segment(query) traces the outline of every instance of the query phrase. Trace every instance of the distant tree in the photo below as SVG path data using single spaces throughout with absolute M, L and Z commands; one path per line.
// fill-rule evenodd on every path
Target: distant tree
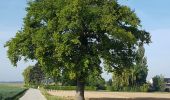
M 136 62 L 135 69 L 134 67 L 136 79 L 136 84 L 141 85 L 146 83 L 146 79 L 148 74 L 148 69 L 147 60 L 145 56 L 145 50 L 143 46 L 144 45 L 139 45 L 138 52 L 137 50 Z
M 79 100 L 84 100 L 84 89 L 86 77 L 95 72 L 102 73 L 102 68 L 100 65 L 102 58 L 103 60 L 106 71 L 110 71 L 114 68 L 118 68 L 122 66 L 129 67 L 134 61 L 134 57 L 137 43 L 150 43 L 150 34 L 144 30 L 138 29 L 141 25 L 139 19 L 133 11 L 129 7 L 125 6 L 119 4 L 117 0 L 30 0 L 30 1 L 26 10 L 27 14 L 23 21 L 24 23 L 23 28 L 17 32 L 16 36 L 6 43 L 6 47 L 8 47 L 8 56 L 12 63 L 12 64 L 16 66 L 18 61 L 22 58 L 34 60 L 37 60 L 38 62 L 49 75 L 55 70 L 55 73 L 61 75 L 65 74 L 69 74 L 69 79 L 76 79 L 77 83 L 76 98 Z
M 154 91 L 164 91 L 165 89 L 165 84 L 164 77 L 161 75 L 157 75 L 152 78 L 153 82 L 153 87 Z
M 25 85 L 27 86 L 36 85 L 40 85 L 42 81 L 45 77 L 44 73 L 38 64 L 34 65 L 36 66 L 29 66 L 25 69 L 23 73 Z
M 114 70 L 113 75 L 113 86 L 117 87 L 117 89 L 121 89 L 123 87 L 132 86 L 130 87 L 137 86 L 141 86 L 146 83 L 146 78 L 148 73 L 148 69 L 146 57 L 144 56 L 145 52 L 145 50 L 142 44 L 141 43 L 138 47 L 138 50 L 137 50 L 134 64 L 130 67 L 129 68 L 125 67 L 124 67 L 120 70 L 119 68 L 117 72 L 117 69 Z
M 32 67 L 33 66 L 28 66 L 24 71 L 22 74 L 23 74 L 24 80 L 24 84 L 27 86 L 31 85 L 30 84 L 31 79 L 30 76 L 31 71 Z

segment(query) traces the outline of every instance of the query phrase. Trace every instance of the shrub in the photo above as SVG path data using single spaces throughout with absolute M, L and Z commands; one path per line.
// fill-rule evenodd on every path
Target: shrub
M 108 86 L 107 85 L 106 90 L 113 91 L 118 91 L 118 89 L 116 87 L 112 86 Z
M 107 86 L 107 90 L 112 91 L 117 91 L 130 92 L 147 92 L 149 89 L 149 84 L 144 84 L 141 86 L 133 86 L 121 87 Z
M 77 88 L 74 86 L 63 86 L 51 85 L 47 85 L 43 87 L 46 89 L 55 90 L 75 90 Z
M 156 91 L 164 91 L 165 90 L 165 86 L 164 77 L 161 75 L 156 75 L 156 76 L 152 78 L 153 82 L 153 90 Z
M 54 90 L 76 90 L 76 86 L 65 86 L 51 85 L 45 85 L 44 87 L 45 89 Z M 96 87 L 91 86 L 87 86 L 86 85 L 85 90 L 96 90 Z
M 93 86 L 85 86 L 85 90 L 93 91 L 98 89 L 97 88 Z
M 34 84 L 29 85 L 31 84 L 24 84 L 24 87 L 29 88 L 36 88 L 34 89 L 38 88 L 38 85 Z
M 140 86 L 140 92 L 148 92 L 150 87 L 149 84 L 142 84 L 144 85 Z

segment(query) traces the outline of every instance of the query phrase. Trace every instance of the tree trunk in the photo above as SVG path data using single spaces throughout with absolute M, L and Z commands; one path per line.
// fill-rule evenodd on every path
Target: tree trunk
M 84 85 L 85 85 L 84 81 L 81 81 L 81 79 L 77 79 L 77 83 L 76 96 L 76 100 L 85 100 L 84 95 Z

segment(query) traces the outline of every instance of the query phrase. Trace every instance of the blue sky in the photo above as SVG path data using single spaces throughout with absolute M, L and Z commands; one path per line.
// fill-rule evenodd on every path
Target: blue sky
M 148 60 L 149 72 L 148 79 L 156 75 L 158 75 L 162 74 L 166 77 L 170 77 L 170 44 L 169 46 L 170 40 L 170 14 L 169 10 L 170 8 L 169 3 L 170 5 L 170 0 L 139 0 L 119 0 L 120 3 L 126 5 L 130 6 L 131 9 L 135 11 L 138 16 L 141 20 L 142 28 L 150 32 L 152 36 L 152 43 L 148 46 L 146 46 L 146 55 Z M 1 0 L 0 3 L 0 81 L 21 81 L 23 80 L 22 73 L 26 66 L 34 64 L 32 63 L 34 62 L 25 63 L 24 61 L 20 61 L 17 68 L 12 66 L 6 55 L 7 48 L 3 47 L 4 43 L 12 37 L 14 37 L 16 32 L 22 27 L 23 21 L 22 23 L 24 17 L 26 13 L 25 11 L 26 3 L 27 0 Z M 104 77 L 109 78 L 105 73 Z

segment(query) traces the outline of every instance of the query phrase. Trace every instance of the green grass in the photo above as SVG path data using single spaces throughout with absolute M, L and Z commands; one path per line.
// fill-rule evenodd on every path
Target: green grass
M 76 90 L 76 86 L 63 86 L 51 85 L 42 86 L 46 89 L 49 90 Z M 96 91 L 96 87 L 90 86 L 85 86 L 85 90 L 92 91 Z
M 42 89 L 40 89 L 42 94 L 46 97 L 47 100 L 69 100 L 69 99 L 62 97 L 54 96 L 47 93 L 46 89 L 40 88 Z
M 8 84 L 2 83 L 4 84 L 0 84 L 0 100 L 17 100 L 17 97 L 18 99 L 21 94 L 22 96 L 22 94 L 26 89 L 27 88 L 23 88 L 21 84 L 18 84 L 14 83 L 16 84 L 8 83 L 10 84 L 6 83 Z

